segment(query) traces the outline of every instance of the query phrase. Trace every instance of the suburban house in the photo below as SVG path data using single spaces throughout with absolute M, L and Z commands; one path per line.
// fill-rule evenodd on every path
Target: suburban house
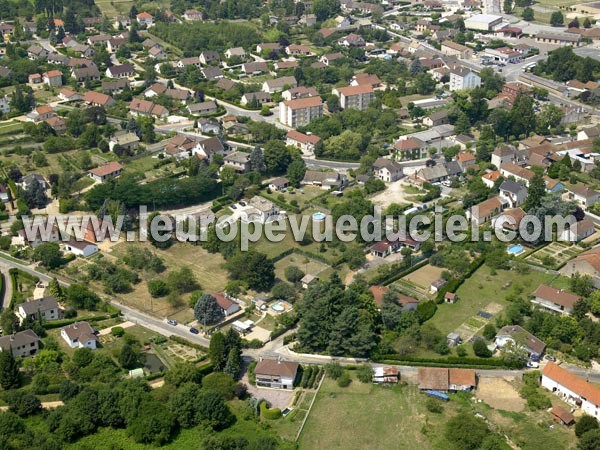
M 102 183 L 107 180 L 118 176 L 122 171 L 123 167 L 120 163 L 113 161 L 102 166 L 92 169 L 88 171 L 90 177 L 96 181 Z
M 575 201 L 584 207 L 591 207 L 592 205 L 600 200 L 600 193 L 590 188 L 583 184 L 578 184 L 568 189 L 567 192 L 568 199 Z
M 373 163 L 373 167 L 374 175 L 381 180 L 385 182 L 392 182 L 397 180 L 403 177 L 403 169 L 401 165 L 395 161 L 384 157 L 380 157 Z
M 204 51 L 199 55 L 199 59 L 202 65 L 207 65 L 213 62 L 219 62 L 220 58 L 219 54 L 215 51 Z
M 153 17 L 150 13 L 146 12 L 142 12 L 138 14 L 137 13 L 136 18 L 137 22 L 141 25 L 144 25 L 149 26 L 153 25 Z
M 139 146 L 139 137 L 134 133 L 123 131 L 112 136 L 109 141 L 109 147 L 110 151 L 114 151 L 114 149 L 118 146 L 119 149 L 124 150 L 131 152 L 135 151 Z
M 43 105 L 39 106 L 29 113 L 27 115 L 28 120 L 35 122 L 39 122 L 47 119 L 55 115 L 54 109 L 49 105 Z
M 530 170 L 520 166 L 513 163 L 505 163 L 500 165 L 500 171 L 503 176 L 507 178 L 512 176 L 517 181 L 523 182 L 527 187 L 534 175 L 534 172 Z
M 48 296 L 40 299 L 28 301 L 20 304 L 17 309 L 17 315 L 21 324 L 26 320 L 36 321 L 40 320 L 44 322 L 61 319 L 62 313 L 54 296 Z
M 578 273 L 582 275 L 591 275 L 593 284 L 596 288 L 600 288 L 600 247 L 596 247 L 579 254 L 573 259 L 567 262 L 560 271 L 561 274 L 568 276 L 572 276 Z
M 88 322 L 83 321 L 81 322 L 76 322 L 61 328 L 61 336 L 71 348 L 82 348 L 86 347 L 92 349 L 96 349 L 99 342 L 98 338 L 94 332 L 93 328 L 89 324 Z
M 471 59 L 473 55 L 473 50 L 463 45 L 454 42 L 449 40 L 446 40 L 441 43 L 441 51 L 443 55 L 450 56 L 454 56 L 459 58 L 457 59 Z
M 169 113 L 167 109 L 161 105 L 156 104 L 150 101 L 136 98 L 133 98 L 130 103 L 129 108 L 130 113 L 135 116 L 150 116 L 158 118 L 163 118 L 167 117 Z
M 321 97 L 316 96 L 280 102 L 280 122 L 292 128 L 307 125 L 314 119 L 323 116 L 323 103 Z
M 343 109 L 352 109 L 365 110 L 373 101 L 375 97 L 373 88 L 367 84 L 363 84 L 365 85 L 350 86 L 332 89 L 332 93 L 340 98 L 340 107 Z
M 96 106 L 104 107 L 105 108 L 110 106 L 115 103 L 115 100 L 110 96 L 106 94 L 93 91 L 89 91 L 84 94 L 83 98 L 83 102 L 89 105 Z
M 479 226 L 491 220 L 496 216 L 501 213 L 504 208 L 504 204 L 499 197 L 492 197 L 470 208 L 466 213 L 467 218 Z
M 213 100 L 209 100 L 211 101 L 207 101 L 188 105 L 186 108 L 190 114 L 195 115 L 204 115 L 216 113 L 218 109 L 217 103 Z
M 450 69 L 450 82 L 449 87 L 450 91 L 470 89 L 481 86 L 481 78 L 477 74 L 470 70 L 461 66 Z
M 242 95 L 240 102 L 244 106 L 248 105 L 252 105 L 253 102 L 258 106 L 272 101 L 272 95 L 268 92 L 249 92 L 251 93 L 246 93 Z
M 262 86 L 262 91 L 268 93 L 273 93 L 282 91 L 287 85 L 287 88 L 294 88 L 298 86 L 297 81 L 294 76 L 286 76 L 278 78 L 265 81 Z
M 557 289 L 547 285 L 541 284 L 532 295 L 533 295 L 531 302 L 548 311 L 561 314 L 570 314 L 574 305 L 580 298 L 579 296 L 570 292 L 561 289 Z
M 525 202 L 527 195 L 528 191 L 526 187 L 521 184 L 509 179 L 505 179 L 502 183 L 499 188 L 499 195 L 502 200 L 510 205 L 510 208 L 515 208 L 521 206 Z
M 83 97 L 81 93 L 72 90 L 68 88 L 64 88 L 59 91 L 58 97 L 62 100 L 67 101 L 71 101 L 82 100 Z
M 106 69 L 106 76 L 110 78 L 130 78 L 135 76 L 135 69 L 133 65 L 126 63 L 128 64 L 116 65 L 111 66 Z
M 326 190 L 331 189 L 335 189 L 337 190 L 344 186 L 345 182 L 345 176 L 337 172 L 333 171 L 322 172 L 320 171 L 307 170 L 301 184 L 306 185 L 321 186 L 321 188 Z
M 378 241 L 371 245 L 369 249 L 371 254 L 378 257 L 384 258 L 389 255 L 397 252 L 402 248 L 406 247 L 416 251 L 419 249 L 421 243 L 415 240 L 406 233 L 400 233 L 395 236 L 389 236 L 389 238 L 385 238 Z
M 297 87 L 288 89 L 282 92 L 282 98 L 285 100 L 290 100 L 307 97 L 311 97 L 318 96 L 318 92 L 313 87 L 299 86 Z
M 76 256 L 86 258 L 100 251 L 98 247 L 95 243 L 85 241 L 85 240 L 80 241 L 72 239 L 65 243 L 65 249 Z
M 101 90 L 106 93 L 113 94 L 117 94 L 122 92 L 129 87 L 129 83 L 127 79 L 116 79 L 118 80 L 107 81 L 103 81 L 101 85 Z
M 22 358 L 35 355 L 39 349 L 40 339 L 34 331 L 29 329 L 15 333 L 0 337 L 0 351 L 10 351 L 15 358 L 22 357 Z
M 246 215 L 241 217 L 243 221 L 250 222 L 256 222 L 265 223 L 274 217 L 278 217 L 280 212 L 279 207 L 272 202 L 260 196 L 254 196 L 248 201 L 247 206 L 242 212 Z
M 469 152 L 461 152 L 457 155 L 456 160 L 463 171 L 465 171 L 470 167 L 471 167 L 475 166 L 476 162 L 476 158 L 474 154 Z
M 431 127 L 445 124 L 449 123 L 448 110 L 444 109 L 433 112 L 427 116 L 423 120 L 423 124 Z
M 310 274 L 306 274 L 300 281 L 301 285 L 303 289 L 308 289 L 313 285 L 317 283 L 318 283 L 319 279 L 317 276 Z
M 247 173 L 250 169 L 250 153 L 235 151 L 224 157 L 224 166 L 232 167 L 236 172 L 241 173 Z
M 581 409 L 584 413 L 598 419 L 600 418 L 600 388 L 577 376 L 551 361 L 549 361 L 543 369 L 542 372 L 541 386 L 549 390 L 559 397 L 568 404 Z
M 245 75 L 254 75 L 262 73 L 269 73 L 269 69 L 266 63 L 261 61 L 257 61 L 255 62 L 251 62 L 242 64 L 241 68 Z
M 476 387 L 476 377 L 475 370 L 471 369 L 447 368 L 419 367 L 418 374 L 419 389 L 423 391 L 430 390 L 446 392 L 470 391 Z
M 58 87 L 62 86 L 62 74 L 63 73 L 58 70 L 49 70 L 51 71 L 44 72 L 43 75 L 43 79 L 46 84 L 51 87 Z
M 220 293 L 216 293 L 212 295 L 216 298 L 217 303 L 222 310 L 226 317 L 236 313 L 240 310 L 239 304 L 231 300 L 226 294 Z
M 280 389 L 293 389 L 295 380 L 298 370 L 299 364 L 296 362 L 263 358 L 261 357 L 255 368 L 256 384 L 259 387 L 266 387 Z
M 578 242 L 594 234 L 596 230 L 594 224 L 591 220 L 586 217 L 583 220 L 572 223 L 571 225 L 560 234 L 559 240 L 567 242 Z
M 203 14 L 202 12 L 195 9 L 189 9 L 184 12 L 183 17 L 185 20 L 189 21 L 193 21 L 202 20 L 203 18 Z
M 310 47 L 307 45 L 296 44 L 292 44 L 285 48 L 286 55 L 287 54 L 293 56 L 310 56 L 312 53 Z
M 507 325 L 498 330 L 495 339 L 495 344 L 497 348 L 503 348 L 508 342 L 512 342 L 515 345 L 524 349 L 532 360 L 539 360 L 546 347 L 545 343 L 519 325 Z
M 289 185 L 289 181 L 287 178 L 283 177 L 277 177 L 279 178 L 272 179 L 269 183 L 268 188 L 272 191 L 276 192 L 280 191 L 284 191 Z
M 206 138 L 196 143 L 196 144 L 192 149 L 192 154 L 202 159 L 206 159 L 208 162 L 212 162 L 213 158 L 215 154 L 225 155 L 225 148 L 223 144 L 219 138 L 215 136 L 208 138 Z
M 246 56 L 246 51 L 241 47 L 233 47 L 235 48 L 230 48 L 226 50 L 224 54 L 227 59 L 230 59 L 234 57 L 243 58 L 247 57 Z
M 71 76 L 79 83 L 83 83 L 86 81 L 93 81 L 100 80 L 101 77 L 98 69 L 95 65 L 93 66 L 81 67 L 72 69 Z
M 313 134 L 306 134 L 299 132 L 295 130 L 290 130 L 286 136 L 286 145 L 295 147 L 300 149 L 303 153 L 311 155 L 314 154 L 315 148 L 317 144 L 321 141 L 320 137 Z
M 394 151 L 397 155 L 398 159 L 402 161 L 422 159 L 427 157 L 427 147 L 425 143 L 419 139 L 414 137 L 410 137 L 406 139 L 399 140 L 394 143 Z

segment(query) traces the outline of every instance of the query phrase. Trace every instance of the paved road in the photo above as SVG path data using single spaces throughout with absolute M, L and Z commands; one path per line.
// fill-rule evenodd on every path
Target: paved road
M 10 277 L 7 269 L 5 270 L 2 266 L 2 271 L 4 291 L 4 295 L 2 303 L 2 308 L 5 309 L 10 307 L 13 289 Z

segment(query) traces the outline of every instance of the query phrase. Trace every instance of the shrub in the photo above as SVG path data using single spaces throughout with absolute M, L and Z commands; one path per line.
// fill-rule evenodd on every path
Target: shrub
M 312 366 L 309 366 L 304 368 L 300 384 L 300 387 L 305 388 L 307 387 L 308 383 L 309 380 L 312 373 Z
M 433 398 L 428 398 L 425 403 L 425 405 L 428 411 L 434 413 L 439 414 L 443 412 L 444 410 L 442 403 L 440 401 Z
M 588 415 L 584 415 L 576 422 L 575 429 L 575 433 L 577 437 L 580 437 L 587 432 L 593 429 L 597 429 L 599 426 L 598 421 L 593 417 Z
M 492 356 L 492 351 L 489 349 L 484 341 L 480 339 L 477 339 L 473 344 L 473 349 L 476 356 L 481 357 L 488 358 Z
M 111 328 L 111 335 L 115 336 L 116 337 L 121 337 L 125 334 L 125 330 L 121 327 L 118 326 L 116 327 Z
M 339 378 L 344 372 L 342 367 L 337 362 L 327 363 L 326 368 L 327 372 L 330 377 L 335 380 Z
M 368 365 L 364 364 L 360 366 L 359 367 L 357 371 L 357 378 L 363 383 L 370 383 L 372 382 L 373 372 L 372 368 Z
M 352 380 L 351 379 L 347 371 L 343 371 L 343 373 L 338 377 L 337 382 L 338 386 L 344 388 L 349 386 Z
M 458 357 L 464 357 L 466 356 L 468 352 L 467 351 L 464 347 L 465 346 L 458 346 L 456 349 L 456 353 Z
M 486 324 L 483 331 L 483 335 L 486 339 L 491 340 L 495 337 L 496 333 L 496 329 L 494 325 L 491 323 L 487 323 L 489 324 Z
M 268 420 L 276 420 L 280 418 L 281 418 L 282 414 L 281 409 L 277 408 L 268 408 L 267 403 L 263 401 L 260 406 L 260 410 L 261 414 L 262 417 Z

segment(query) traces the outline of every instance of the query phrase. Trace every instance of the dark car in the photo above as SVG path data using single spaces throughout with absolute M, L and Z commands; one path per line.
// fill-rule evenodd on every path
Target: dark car
M 171 325 L 176 326 L 178 325 L 178 322 L 176 320 L 170 319 L 166 321 L 168 322 L 167 323 Z
M 230 207 L 232 208 L 230 209 L 237 209 L 237 206 L 232 204 Z
M 189 332 L 193 334 L 199 334 L 199 330 L 193 327 L 189 329 Z
M 238 203 L 242 206 L 246 206 L 246 202 L 242 201 L 241 201 Z
M 545 355 L 545 359 L 549 361 L 556 361 L 556 358 L 554 356 L 550 355 Z

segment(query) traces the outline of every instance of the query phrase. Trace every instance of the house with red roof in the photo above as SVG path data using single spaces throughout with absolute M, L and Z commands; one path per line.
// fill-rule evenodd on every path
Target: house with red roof
M 587 381 L 573 374 L 551 361 L 550 360 L 542 370 L 542 376 L 541 385 L 555 394 L 567 403 L 580 409 L 586 414 L 600 420 L 600 389 Z

